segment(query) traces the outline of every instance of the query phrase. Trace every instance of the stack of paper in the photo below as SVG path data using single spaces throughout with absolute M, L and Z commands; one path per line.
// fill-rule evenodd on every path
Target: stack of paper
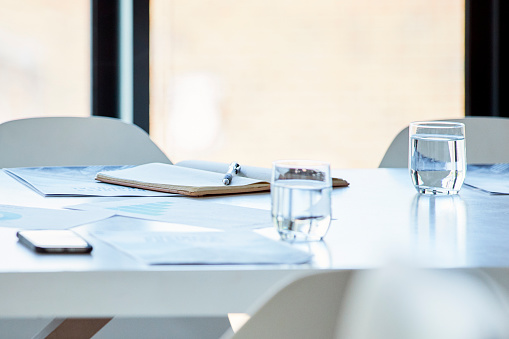
M 133 166 L 73 166 L 69 167 L 37 167 L 15 168 L 7 168 L 3 170 L 9 175 L 36 192 L 44 196 L 168 196 L 168 194 L 123 186 L 111 185 L 96 181 L 95 178 L 98 172 L 116 170 L 129 168 Z
M 174 264 L 300 264 L 308 262 L 311 258 L 311 254 L 294 248 L 290 245 L 281 241 L 275 241 L 252 232 L 199 232 L 185 233 L 163 232 L 104 232 L 96 231 L 93 235 L 145 263 L 151 265 Z

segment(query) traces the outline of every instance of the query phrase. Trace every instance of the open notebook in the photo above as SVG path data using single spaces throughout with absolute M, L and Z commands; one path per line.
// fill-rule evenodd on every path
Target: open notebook
M 190 160 L 173 165 L 158 163 L 151 163 L 114 171 L 102 171 L 97 174 L 96 179 L 102 182 L 163 192 L 181 194 L 191 196 L 199 196 L 217 194 L 227 194 L 266 191 L 270 189 L 271 169 L 243 165 L 238 176 L 234 176 L 230 185 L 224 185 L 222 181 L 229 165 L 224 163 Z M 339 187 L 348 186 L 348 182 L 342 179 L 334 178 L 332 186 Z

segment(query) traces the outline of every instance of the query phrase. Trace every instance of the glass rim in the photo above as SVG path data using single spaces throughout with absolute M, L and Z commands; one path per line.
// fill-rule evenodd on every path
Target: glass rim
M 413 127 L 428 128 L 444 129 L 459 128 L 465 128 L 465 124 L 461 122 L 447 121 L 417 121 L 415 122 L 411 122 L 409 126 Z
M 277 160 L 272 162 L 273 166 L 273 167 L 296 168 L 304 168 L 321 167 L 325 166 L 329 168 L 330 168 L 330 163 L 325 161 L 311 160 Z

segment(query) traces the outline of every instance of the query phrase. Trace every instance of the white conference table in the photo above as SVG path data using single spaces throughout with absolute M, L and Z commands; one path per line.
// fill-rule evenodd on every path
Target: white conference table
M 117 217 L 74 228 L 91 242 L 94 247 L 92 255 L 42 255 L 33 253 L 17 242 L 14 229 L 0 227 L 0 318 L 17 317 L 212 316 L 244 312 L 257 300 L 273 288 L 283 285 L 300 276 L 323 270 L 358 269 L 380 267 L 395 261 L 431 267 L 509 267 L 509 196 L 493 196 L 465 187 L 458 196 L 419 196 L 413 188 L 406 169 L 357 169 L 335 171 L 335 175 L 350 181 L 349 188 L 338 188 L 333 191 L 333 220 L 325 241 L 295 245 L 314 253 L 312 263 L 301 265 L 180 265 L 146 266 L 87 234 L 92 229 L 110 226 L 151 230 L 164 228 L 164 223 Z M 0 177 L 0 204 L 54 208 L 111 198 L 78 197 L 42 197 L 1 172 Z M 270 196 L 267 192 L 217 197 L 198 198 L 227 204 L 270 209 Z M 275 232 L 271 227 L 260 231 L 268 236 L 275 236 Z M 205 227 L 210 216 L 204 216 Z

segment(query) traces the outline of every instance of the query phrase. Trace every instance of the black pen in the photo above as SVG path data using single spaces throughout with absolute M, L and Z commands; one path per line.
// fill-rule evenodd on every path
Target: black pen
M 233 177 L 233 174 L 238 174 L 240 171 L 240 165 L 236 162 L 232 162 L 229 166 L 228 170 L 223 179 L 223 184 L 226 185 L 230 185 L 231 182 Z

